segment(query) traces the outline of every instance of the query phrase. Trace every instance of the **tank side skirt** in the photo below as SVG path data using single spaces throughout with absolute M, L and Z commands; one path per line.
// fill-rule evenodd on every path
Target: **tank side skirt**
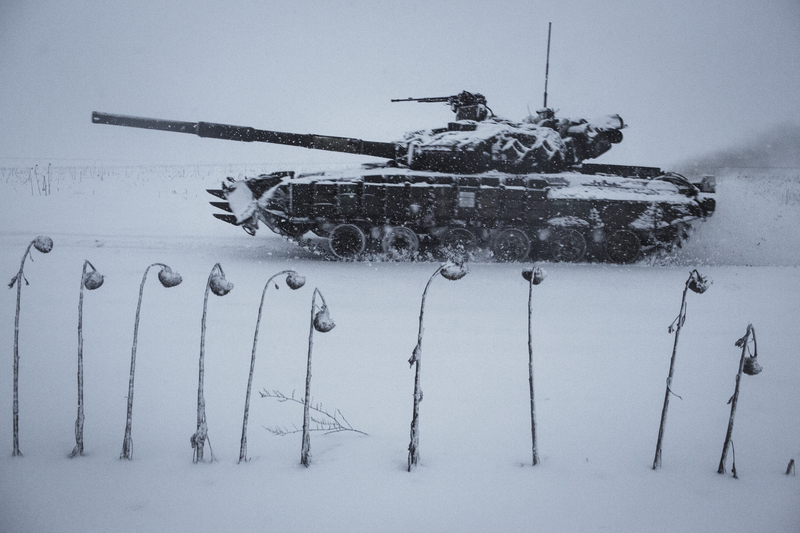
M 289 183 L 286 222 L 314 224 L 321 227 L 345 223 L 355 224 L 374 238 L 380 238 L 392 227 L 405 226 L 421 237 L 457 227 L 477 229 L 476 236 L 488 243 L 500 232 L 506 229 L 515 229 L 524 232 L 532 242 L 543 239 L 541 230 L 563 227 L 579 231 L 599 245 L 615 231 L 628 230 L 639 236 L 643 243 L 663 240 L 671 232 L 670 227 L 694 219 L 699 207 L 692 204 L 673 205 L 668 202 L 661 203 L 666 229 L 659 234 L 634 226 L 635 221 L 654 202 L 642 201 L 620 201 L 588 198 L 558 199 L 550 198 L 548 191 L 566 186 L 557 180 L 520 176 L 501 179 L 497 177 L 449 176 L 443 184 L 426 175 L 381 173 L 346 182 L 337 182 L 333 177 L 307 183 Z M 565 217 L 567 221 L 553 227 L 551 220 Z M 305 186 L 308 192 L 299 196 L 298 189 Z M 589 221 L 592 210 L 597 220 Z

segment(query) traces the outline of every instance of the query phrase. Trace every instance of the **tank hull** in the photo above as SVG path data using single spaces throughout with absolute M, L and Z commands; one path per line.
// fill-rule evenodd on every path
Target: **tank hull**
M 495 171 L 469 175 L 422 171 L 386 166 L 372 166 L 344 172 L 326 172 L 302 175 L 284 171 L 236 181 L 229 179 L 220 190 L 208 191 L 227 201 L 211 203 L 227 212 L 215 215 L 254 234 L 262 223 L 277 233 L 298 240 L 309 231 L 328 240 L 333 255 L 341 259 L 358 259 L 365 251 L 382 252 L 390 258 L 409 259 L 428 249 L 443 256 L 462 255 L 485 249 L 498 260 L 525 261 L 533 254 L 559 261 L 580 261 L 590 257 L 621 263 L 633 262 L 650 249 L 671 246 L 680 242 L 692 222 L 712 215 L 715 205 L 713 193 L 706 193 L 677 174 L 661 173 L 659 169 L 635 167 L 589 166 L 558 173 L 510 174 Z

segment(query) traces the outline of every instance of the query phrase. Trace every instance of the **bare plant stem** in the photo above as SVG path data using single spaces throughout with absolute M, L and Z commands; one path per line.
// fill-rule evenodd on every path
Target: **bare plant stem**
M 323 302 L 326 306 L 324 298 L 320 292 L 315 288 L 312 298 L 308 350 L 307 369 L 304 404 L 304 416 L 302 433 L 301 464 L 307 467 L 309 466 L 310 446 L 310 433 L 309 424 L 311 420 L 309 411 L 311 400 L 311 395 L 310 391 L 312 372 L 312 352 L 313 344 L 314 322 L 316 307 L 315 299 L 318 293 Z
M 433 280 L 440 272 L 445 265 L 441 265 L 431 276 L 426 285 L 422 296 L 419 320 L 418 341 L 413 353 L 410 363 L 415 365 L 415 379 L 414 394 L 413 413 L 410 431 L 410 439 L 408 461 L 408 471 L 410 472 L 419 462 L 420 457 L 419 452 L 419 408 L 423 395 L 420 385 L 421 357 L 422 353 L 422 342 L 424 330 L 423 320 L 425 303 L 428 290 Z
M 204 461 L 204 446 L 208 431 L 205 410 L 204 387 L 204 365 L 205 343 L 205 337 L 207 314 L 207 305 L 210 288 L 210 277 L 206 285 L 203 310 L 201 324 L 201 337 L 199 363 L 198 378 L 197 407 L 197 428 L 195 433 L 192 438 L 192 445 L 194 449 L 193 463 L 196 463 Z
M 210 443 L 206 417 L 204 391 L 204 369 L 205 347 L 205 338 L 207 319 L 207 305 L 210 291 L 219 296 L 224 296 L 234 287 L 225 278 L 221 265 L 216 263 L 209 274 L 205 289 L 203 309 L 201 324 L 201 335 L 198 377 L 196 432 L 192 435 L 190 440 L 193 450 L 193 463 L 198 463 L 204 461 L 204 444 L 208 440 L 211 454 L 210 461 L 214 462 L 214 455 Z
M 309 413 L 310 391 L 312 362 L 313 332 L 313 318 L 314 308 L 312 303 L 312 316 L 309 334 L 309 341 L 307 365 L 304 406 L 304 415 L 302 433 L 301 460 L 301 464 L 307 467 L 309 466 L 310 443 L 309 426 L 309 422 L 310 418 Z
M 120 455 L 120 459 L 132 460 L 132 415 L 134 392 L 134 384 L 138 331 L 142 299 L 145 283 L 149 270 L 154 266 L 166 267 L 166 265 L 159 263 L 155 263 L 148 266 L 145 271 L 140 286 L 135 321 L 133 339 L 127 401 L 126 425 L 122 450 Z
M 528 332 L 529 370 L 530 399 L 531 415 L 532 449 L 532 465 L 535 466 L 539 464 L 539 460 L 536 433 L 536 419 L 535 412 L 534 389 L 533 351 L 532 342 L 532 297 L 534 277 L 532 273 L 529 285 L 528 312 Z
M 247 386 L 244 410 L 242 432 L 239 457 L 238 462 L 247 461 L 247 430 L 251 392 L 256 356 L 258 335 L 266 293 L 274 278 L 295 271 L 289 270 L 285 270 L 275 274 L 269 278 L 264 287 L 261 298 L 254 335 L 250 367 Z
M 666 383 L 666 389 L 659 430 L 653 466 L 654 470 L 660 468 L 662 463 L 662 446 L 670 396 L 672 393 L 671 386 L 674 370 L 678 342 L 680 330 L 685 320 L 686 312 L 686 297 L 691 276 L 687 281 L 683 292 L 680 311 L 676 320 L 674 344 L 670 362 L 669 372 Z
M 742 352 L 735 381 L 735 388 L 734 393 L 730 401 L 731 405 L 731 410 L 729 422 L 718 469 L 718 474 L 725 474 L 726 470 L 725 466 L 728 448 L 732 443 L 732 433 L 734 425 L 734 419 L 737 407 L 741 378 L 744 367 L 745 358 L 748 346 L 747 339 L 751 334 L 755 343 L 755 332 L 752 324 L 749 323 L 746 334 L 742 343 Z M 736 477 L 735 464 L 735 456 L 733 471 L 734 477 Z
M 75 424 L 75 432 L 76 444 L 69 457 L 74 457 L 83 455 L 84 445 L 83 439 L 84 417 L 84 404 L 83 385 L 84 381 L 83 364 L 83 343 L 82 320 L 82 315 L 84 292 L 84 279 L 89 262 L 85 260 L 82 273 L 79 297 L 78 314 L 78 366 L 77 375 L 78 397 L 78 405 L 77 418 Z
M 21 303 L 21 289 L 24 278 L 23 270 L 25 261 L 30 253 L 30 249 L 33 245 L 32 241 L 26 249 L 21 262 L 19 271 L 16 276 L 17 292 L 14 337 L 13 387 L 13 443 L 12 456 L 22 456 L 19 446 L 19 412 L 18 389 L 19 359 L 19 322 Z

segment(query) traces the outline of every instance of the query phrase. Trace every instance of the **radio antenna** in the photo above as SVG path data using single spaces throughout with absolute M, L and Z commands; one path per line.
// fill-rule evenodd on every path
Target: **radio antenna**
M 548 26 L 547 56 L 546 63 L 545 85 L 544 94 L 544 108 L 547 108 L 547 91 L 549 72 L 550 43 L 552 23 L 551 21 Z

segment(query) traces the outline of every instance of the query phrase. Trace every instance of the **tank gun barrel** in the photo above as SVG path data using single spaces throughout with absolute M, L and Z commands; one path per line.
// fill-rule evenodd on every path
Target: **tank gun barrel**
M 311 134 L 303 134 L 254 129 L 256 128 L 207 122 L 185 122 L 97 112 L 92 112 L 92 120 L 93 124 L 102 124 L 194 134 L 201 137 L 248 142 L 260 142 L 302 147 L 314 149 L 394 159 L 397 152 L 393 143 Z
M 391 102 L 400 102 L 415 101 L 421 103 L 432 103 L 449 102 L 459 96 L 455 95 L 454 96 L 436 97 L 412 98 L 413 97 L 398 99 L 391 99 Z

